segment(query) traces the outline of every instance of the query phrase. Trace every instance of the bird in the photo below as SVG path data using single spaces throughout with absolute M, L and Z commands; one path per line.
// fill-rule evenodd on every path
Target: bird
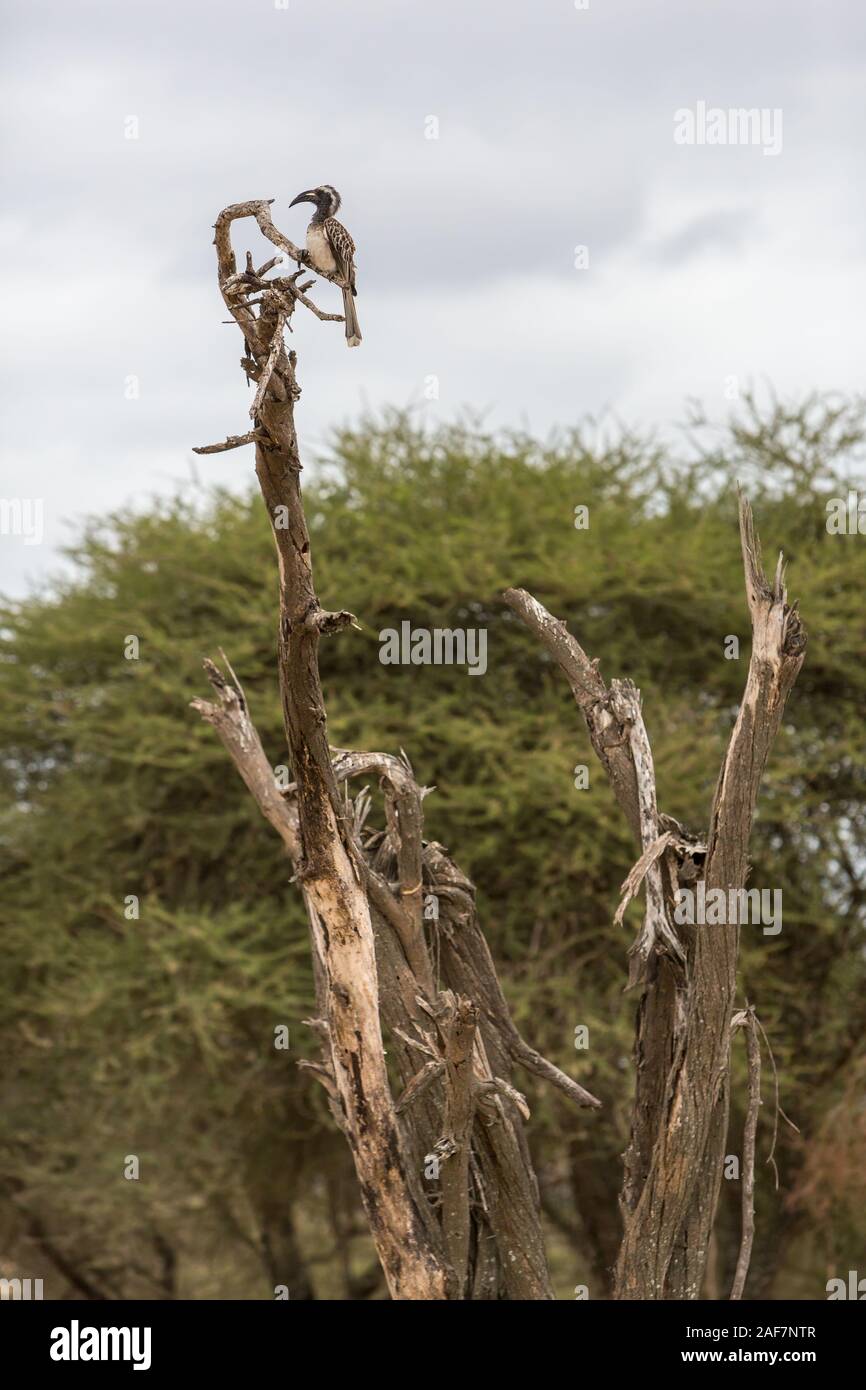
M 341 206 L 341 196 L 331 185 L 323 185 L 303 192 L 293 199 L 291 207 L 303 202 L 314 203 L 316 210 L 307 228 L 306 241 L 306 259 L 313 269 L 337 276 L 342 289 L 346 339 L 348 347 L 356 347 L 363 341 L 353 299 L 356 295 L 354 254 L 355 246 L 350 234 L 334 215 Z

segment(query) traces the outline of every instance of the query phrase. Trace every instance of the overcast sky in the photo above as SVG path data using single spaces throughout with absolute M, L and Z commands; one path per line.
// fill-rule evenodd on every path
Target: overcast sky
M 251 197 L 273 197 L 275 221 L 300 242 L 310 209 L 287 207 L 297 191 L 328 181 L 343 193 L 342 218 L 356 239 L 362 347 L 347 351 L 341 328 L 294 316 L 303 398 L 297 415 L 302 449 L 309 456 L 326 441 L 329 427 L 382 403 L 413 404 L 436 420 L 471 405 L 495 424 L 524 424 L 539 432 L 607 409 L 634 425 L 675 424 L 689 395 L 724 414 L 727 379 L 770 381 L 786 395 L 816 387 L 860 390 L 866 361 L 866 5 L 857 0 L 590 0 L 586 10 L 567 0 L 218 0 L 5 1 L 2 6 L 2 415 L 0 499 L 44 499 L 44 541 L 0 534 L 0 589 L 21 593 L 52 569 L 77 517 L 174 490 L 190 477 L 191 447 L 244 431 L 250 397 L 238 367 L 239 334 L 226 326 L 215 283 L 211 225 L 223 205 Z M 767 154 L 763 144 L 677 144 L 675 113 L 699 105 L 781 112 L 781 151 Z M 197 461 L 199 474 L 224 482 L 252 480 L 252 450 Z M 241 224 L 236 246 L 262 246 L 251 224 Z M 337 312 L 339 292 L 324 284 L 318 302 Z M 439 401 L 424 400 L 429 377 L 438 378 Z M 576 247 L 587 247 L 588 267 L 575 268 Z

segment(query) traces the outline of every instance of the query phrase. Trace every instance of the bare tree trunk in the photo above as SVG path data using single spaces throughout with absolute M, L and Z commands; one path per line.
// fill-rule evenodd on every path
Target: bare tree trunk
M 221 214 L 215 226 L 219 282 L 226 305 L 243 330 L 248 353 L 244 366 L 259 381 L 253 407 L 256 471 L 275 539 L 279 573 L 278 666 L 286 735 L 297 787 L 297 860 L 322 979 L 330 1066 L 345 1130 L 352 1151 L 364 1207 L 393 1298 L 442 1299 L 446 1292 L 446 1267 L 420 1215 L 417 1187 L 410 1178 L 387 1078 L 380 1026 L 374 940 L 363 869 L 339 799 L 328 746 L 317 651 L 321 634 L 339 631 L 353 620 L 350 614 L 324 612 L 314 589 L 309 539 L 302 503 L 293 407 L 298 394 L 293 356 L 286 353 L 282 338 L 284 326 L 303 292 L 296 277 L 267 282 L 249 266 L 239 278 L 230 240 L 230 225 L 237 217 L 256 216 L 260 225 L 271 223 L 267 204 L 238 204 Z M 243 301 L 251 289 L 266 285 L 258 317 Z
M 323 319 L 298 277 L 263 278 L 276 262 L 238 274 L 229 236 L 232 221 L 251 216 L 271 241 L 300 263 L 300 253 L 272 224 L 268 203 L 257 201 L 226 208 L 216 222 L 218 277 L 224 302 L 245 336 L 244 372 L 257 383 L 252 430 L 196 452 L 209 453 L 255 443 L 257 476 L 272 526 L 279 568 L 278 664 L 285 728 L 295 783 L 284 796 L 278 789 L 237 678 L 205 663 L 218 702 L 192 702 L 214 726 L 263 813 L 280 835 L 295 866 L 310 924 L 320 1018 L 311 1021 L 322 1039 L 322 1062 L 305 1064 L 326 1088 L 334 1117 L 350 1144 L 366 1214 L 392 1298 L 420 1300 L 472 1297 L 553 1298 L 543 1247 L 537 1187 L 522 1126 L 529 1110 L 509 1078 L 515 1062 L 562 1089 L 579 1105 L 598 1107 L 598 1101 L 523 1041 L 512 1021 L 474 911 L 474 890 L 440 846 L 423 841 L 422 795 L 406 761 L 384 755 L 330 749 L 317 657 L 319 638 L 352 625 L 351 613 L 324 611 L 315 592 L 293 416 L 298 390 L 295 355 L 283 347 L 282 331 L 299 303 Z M 363 830 L 369 803 L 341 797 L 337 784 L 373 770 L 379 774 L 386 801 L 387 831 L 370 835 Z M 440 993 L 422 920 L 425 889 L 442 903 L 438 925 L 439 967 L 450 988 Z M 388 1031 L 390 1053 L 404 1089 L 396 1106 L 389 1090 L 380 1016 Z M 438 1213 L 425 1192 L 422 1178 L 431 1158 L 440 1172 Z
M 707 927 L 677 927 L 672 919 L 676 890 L 704 878 L 707 889 L 740 889 L 746 882 L 751 824 L 763 770 L 789 694 L 803 661 L 806 638 L 795 607 L 788 607 L 780 555 L 772 587 L 764 576 L 749 503 L 740 497 L 740 529 L 753 647 L 744 696 L 718 781 L 706 840 L 690 835 L 671 817 L 658 813 L 651 755 L 638 693 L 629 681 L 612 681 L 610 689 L 567 629 L 523 590 L 508 590 L 504 598 L 548 648 L 568 678 L 592 740 L 642 852 L 626 882 L 617 921 L 644 880 L 647 888 L 644 925 L 630 953 L 629 986 L 642 985 L 636 1025 L 636 1094 L 620 1204 L 625 1228 L 616 1269 L 616 1294 L 621 1299 L 697 1299 L 702 1283 L 719 1192 L 728 1122 L 730 1038 L 734 1014 L 739 928 L 736 923 Z

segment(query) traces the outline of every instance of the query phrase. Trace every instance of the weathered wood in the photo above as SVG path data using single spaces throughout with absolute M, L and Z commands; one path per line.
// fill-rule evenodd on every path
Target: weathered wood
M 442 1157 L 441 1184 L 444 1235 L 449 1258 L 457 1280 L 458 1296 L 463 1298 L 467 1280 L 470 1239 L 469 1163 L 471 1139 L 477 1096 L 473 1065 L 473 1057 L 478 1011 L 470 999 L 446 997 L 446 1013 L 439 1021 L 443 1037 L 446 1080 L 446 1100 L 444 1134 L 439 1146 Z
M 297 260 L 301 253 L 273 226 L 267 202 L 256 200 L 225 209 L 214 227 L 220 289 L 233 320 L 244 334 L 243 370 L 257 385 L 250 413 L 254 429 L 199 452 L 218 452 L 255 443 L 257 476 L 271 523 L 279 573 L 278 664 L 285 730 L 295 782 L 287 792 L 277 787 L 234 672 L 228 680 L 213 663 L 205 663 L 217 700 L 192 703 L 213 724 L 260 809 L 281 836 L 294 865 L 309 919 L 320 1017 L 310 1021 L 323 1043 L 322 1061 L 301 1064 L 322 1086 L 351 1147 L 366 1213 L 392 1298 L 552 1298 L 541 1230 L 537 1186 L 522 1125 L 529 1109 L 509 1078 L 516 1060 L 584 1105 L 597 1107 L 598 1101 L 523 1041 L 513 1025 L 474 911 L 474 890 L 441 848 L 423 843 L 422 795 L 406 758 L 329 749 L 317 654 L 319 640 L 354 623 L 352 613 L 324 611 L 314 588 L 293 413 L 299 394 L 295 354 L 286 352 L 281 335 L 299 303 L 321 319 L 333 319 L 308 299 L 298 276 L 263 279 L 276 260 L 238 274 L 229 234 L 234 220 L 253 216 L 266 236 Z M 363 838 L 367 802 L 340 796 L 339 782 L 370 772 L 378 774 L 385 799 L 386 833 Z M 445 897 L 435 968 L 425 933 L 423 907 L 425 882 Z M 421 1176 L 430 1154 L 443 1157 L 438 1213 L 425 1194 Z M 399 1107 L 394 1105 L 386 1074 L 383 1023 L 391 1062 L 401 1087 Z M 439 969 L 447 983 L 463 979 L 472 990 L 439 991 Z
M 730 1298 L 737 1301 L 742 1298 L 749 1269 L 755 1228 L 754 1199 L 756 1135 L 761 1101 L 761 1063 L 759 1038 L 754 1010 L 748 1006 L 733 1022 L 743 1026 L 746 1033 L 749 1085 L 749 1096 L 744 1129 L 741 1174 L 742 1229 L 740 1247 Z
M 672 818 L 657 812 L 651 760 L 634 688 L 614 681 L 609 691 L 593 663 L 564 626 L 524 590 L 510 590 L 503 596 L 555 658 L 568 679 L 594 746 L 638 843 L 642 858 L 623 886 L 629 894 L 645 876 L 648 891 L 647 917 L 637 944 L 638 970 L 630 980 L 644 978 L 636 1025 L 636 1093 L 620 1203 L 625 1228 L 615 1274 L 617 1298 L 698 1298 L 703 1277 L 721 1178 L 728 1121 L 730 1029 L 734 1003 L 739 936 L 737 923 L 708 928 L 674 927 L 670 917 L 676 886 L 705 877 L 707 890 L 739 888 L 745 884 L 753 813 L 766 761 L 804 655 L 806 639 L 797 611 L 787 603 L 781 556 L 772 585 L 765 579 L 750 506 L 740 495 L 740 532 L 753 645 L 745 691 L 716 789 L 706 843 L 691 836 Z M 660 837 L 669 832 L 672 838 L 660 849 Z
M 266 291 L 259 315 L 238 301 L 243 292 L 230 242 L 230 226 L 239 217 L 254 216 L 267 235 L 271 226 L 267 204 L 259 202 L 228 207 L 217 220 L 215 231 L 219 284 L 225 303 L 243 331 L 248 350 L 260 373 L 253 409 L 256 443 L 256 471 L 275 540 L 279 575 L 278 665 L 285 729 L 296 786 L 300 853 L 298 873 L 309 906 L 312 931 L 322 968 L 332 1067 L 367 1217 L 392 1297 L 400 1299 L 440 1299 L 446 1295 L 446 1267 L 431 1247 L 406 1166 L 406 1157 L 389 1087 L 381 1033 L 375 947 L 368 898 L 361 880 L 360 854 L 346 825 L 331 762 L 318 664 L 320 634 L 351 620 L 351 615 L 329 615 L 321 608 L 314 586 L 309 537 L 304 514 L 293 409 L 298 395 L 294 355 L 286 353 L 281 332 L 296 303 L 306 300 L 294 283 L 283 279 Z

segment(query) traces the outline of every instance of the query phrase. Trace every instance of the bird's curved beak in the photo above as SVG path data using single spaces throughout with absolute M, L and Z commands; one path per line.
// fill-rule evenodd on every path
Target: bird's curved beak
M 289 206 L 292 207 L 305 201 L 314 202 L 316 201 L 312 191 L 305 191 L 296 196 L 292 201 Z

